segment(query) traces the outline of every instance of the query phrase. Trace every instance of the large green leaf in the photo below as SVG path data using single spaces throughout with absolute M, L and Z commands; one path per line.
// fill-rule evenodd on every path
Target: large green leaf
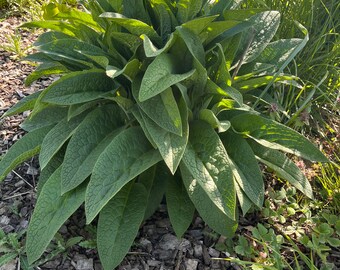
M 328 159 L 307 139 L 297 132 L 281 124 L 269 119 L 253 114 L 244 113 L 235 117 L 230 120 L 234 129 L 245 136 L 253 139 L 265 146 L 273 149 L 280 150 L 297 155 L 312 161 L 328 162 Z
M 226 20 L 228 21 L 215 21 L 209 24 L 200 34 L 200 38 L 204 45 L 208 45 L 211 41 L 214 45 L 217 43 L 216 42 L 212 42 L 226 32 L 232 29 L 241 23 L 238 21 L 230 20 Z
M 0 182 L 6 177 L 8 173 L 18 165 L 33 156 L 39 153 L 43 139 L 52 127 L 53 126 L 47 126 L 33 131 L 29 133 L 24 136 L 11 147 L 6 154 L 0 161 Z
M 64 144 L 72 135 L 76 130 L 79 125 L 83 120 L 85 115 L 81 114 L 73 118 L 69 121 L 65 118 L 52 128 L 49 132 L 45 137 L 42 143 L 41 147 L 41 151 L 39 157 L 39 161 L 41 169 L 45 167 L 50 160 Z
M 214 16 L 200 17 L 187 22 L 180 26 L 188 29 L 195 34 L 198 35 L 213 21 L 219 16 L 215 15 Z
M 180 106 L 182 121 L 182 136 L 167 131 L 163 129 L 156 124 L 149 118 L 145 115 L 141 114 L 144 119 L 146 127 L 153 141 L 156 145 L 165 162 L 173 175 L 175 173 L 184 153 L 188 140 L 189 133 L 188 118 L 188 114 L 186 105 L 183 99 L 182 101 L 181 99 Z
M 106 18 L 123 27 L 128 30 L 131 34 L 138 36 L 145 34 L 153 40 L 154 40 L 158 43 L 160 42 L 160 38 L 156 31 L 149 25 L 139 20 L 135 19 L 127 18 L 121 15 L 121 14 L 109 12 L 104 13 L 99 16 L 102 18 Z
M 166 53 L 176 40 L 177 36 L 173 34 L 171 34 L 167 42 L 164 46 L 163 48 L 158 49 L 152 42 L 148 37 L 148 36 L 144 34 L 140 36 L 143 40 L 143 45 L 146 57 L 155 57 L 159 55 L 164 52 Z
M 139 77 L 138 77 L 133 81 L 132 88 L 133 95 L 136 100 L 139 107 L 158 125 L 165 130 L 178 135 L 182 136 L 182 124 L 181 115 L 175 99 L 171 88 L 169 88 L 164 91 L 159 95 L 153 97 L 143 102 L 138 102 L 138 96 L 140 89 L 141 81 Z
M 14 115 L 26 111 L 33 109 L 36 102 L 38 98 L 41 93 L 41 91 L 39 91 L 25 97 L 19 101 L 9 109 L 8 109 L 4 115 L 0 117 L 0 119 L 5 117 Z
M 61 64 L 57 62 L 55 63 L 49 63 L 51 62 L 42 64 L 26 78 L 25 83 L 26 86 L 30 86 L 33 82 L 40 78 L 44 76 L 48 76 L 56 74 L 66 73 L 70 71 L 67 68 Z
M 31 219 L 27 233 L 26 250 L 29 263 L 31 264 L 35 261 L 42 255 L 49 243 L 62 225 L 80 206 L 84 202 L 85 188 L 85 184 L 75 190 L 61 196 L 60 173 L 61 169 L 57 169 L 44 186 L 38 199 Z
M 64 160 L 62 167 L 61 176 L 62 193 L 68 192 L 80 184 L 90 175 L 95 164 L 99 156 L 117 134 L 121 131 L 120 127 L 124 125 L 119 109 L 112 104 L 100 107 L 88 114 L 79 126 L 73 135 L 68 144 Z
M 97 235 L 97 243 L 99 256 L 105 270 L 111 270 L 118 266 L 129 250 L 138 232 L 139 227 L 143 221 L 147 200 L 147 195 L 144 186 L 140 184 L 129 183 L 120 190 L 107 204 L 100 213 L 98 222 Z
M 165 164 L 160 162 L 159 163 L 140 174 L 138 178 L 138 182 L 142 184 L 147 190 L 147 199 L 146 208 L 145 212 L 144 219 L 145 220 L 152 216 L 159 206 L 164 196 L 166 189 L 167 183 L 172 177 L 171 173 L 170 173 Z
M 89 70 L 85 71 L 75 72 L 64 76 L 49 87 L 45 90 L 44 95 L 42 99 L 43 102 L 51 103 L 61 105 L 69 105 L 81 103 L 94 100 L 100 98 L 104 94 L 111 91 L 114 91 L 117 87 L 113 80 L 106 75 L 104 70 Z
M 198 12 L 200 12 L 203 3 L 202 0 L 179 0 L 178 2 L 177 0 L 176 6 L 178 10 L 177 15 L 178 21 L 179 19 L 180 24 L 184 23 L 194 18 Z
M 191 223 L 195 212 L 195 207 L 192 203 L 189 197 L 185 187 L 180 177 L 176 176 L 171 179 L 170 178 L 167 184 L 166 199 L 168 212 L 172 226 L 178 238 L 181 238 Z
M 233 176 L 227 153 L 215 130 L 207 123 L 202 121 L 191 122 L 189 136 L 189 143 L 182 159 L 182 160 L 188 169 L 202 189 L 219 210 L 232 219 L 235 219 L 236 199 Z
M 250 200 L 256 205 L 261 208 L 263 204 L 264 198 L 264 185 L 261 171 L 258 165 L 258 163 L 253 152 L 251 148 L 247 143 L 245 139 L 231 131 L 224 132 L 220 136 L 223 143 L 233 163 L 234 176 L 238 184 L 245 193 Z
M 147 24 L 151 24 L 151 20 L 146 8 L 144 5 L 144 1 L 136 0 L 123 0 L 122 2 L 123 10 L 123 14 L 128 18 L 132 18 L 137 19 Z M 114 2 L 116 1 L 112 1 L 110 2 Z M 118 7 L 121 8 L 121 7 L 122 6 Z
M 245 194 L 242 190 L 237 181 L 235 181 L 235 187 L 237 196 L 243 215 L 247 215 L 245 214 L 250 210 L 253 205 L 253 203 Z
M 237 222 L 231 219 L 222 211 L 216 205 L 210 198 L 195 178 L 191 174 L 189 170 L 184 163 L 181 163 L 180 168 L 181 173 L 183 181 L 189 196 L 203 220 L 215 231 L 220 234 L 228 237 L 232 237 L 237 229 Z
M 112 198 L 116 195 L 123 186 L 144 171 L 161 160 L 161 157 L 158 151 L 152 148 L 152 147 L 145 137 L 140 127 L 132 127 L 125 130 L 115 137 L 109 145 L 98 158 L 92 173 L 91 179 L 88 186 L 86 194 L 85 210 L 87 219 L 87 223 L 90 223 L 107 203 Z
M 34 21 L 26 23 L 25 23 L 20 27 L 35 28 L 41 28 L 48 29 L 64 33 L 65 34 L 71 36 L 76 36 L 76 34 L 75 34 L 77 31 L 76 27 L 71 25 L 68 23 L 61 21 L 47 20 L 43 20 L 45 21 Z
M 298 46 L 303 42 L 303 39 L 294 38 L 292 39 L 281 39 L 268 44 L 267 46 L 262 52 L 256 59 L 256 62 L 272 64 L 278 66 L 276 67 L 280 67 L 288 58 L 297 47 Z
M 55 124 L 59 122 L 64 118 L 67 116 L 67 108 L 58 106 L 49 106 L 34 114 L 32 114 L 19 126 L 26 131 L 30 132 L 36 129 L 53 124 Z
M 295 164 L 295 163 L 288 158 L 282 153 L 276 150 L 271 149 L 263 146 L 251 140 L 248 140 L 249 145 L 250 145 L 258 159 L 263 163 L 276 172 L 278 176 L 284 178 L 307 196 L 313 200 L 313 195 L 312 188 L 308 180 L 299 168 Z
M 145 73 L 141 84 L 141 88 L 139 94 L 139 101 L 143 102 L 144 101 L 153 97 L 167 89 L 171 86 L 190 77 L 196 70 L 192 70 L 183 74 L 175 74 L 175 66 L 174 59 L 168 54 L 159 54 L 154 60 L 148 67 Z

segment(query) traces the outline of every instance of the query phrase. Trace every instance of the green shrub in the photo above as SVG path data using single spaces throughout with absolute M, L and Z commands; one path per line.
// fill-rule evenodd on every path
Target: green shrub
M 41 35 L 35 45 L 38 51 L 26 59 L 42 63 L 27 79 L 27 85 L 43 76 L 62 74 L 61 78 L 42 91 L 29 95 L 5 113 L 5 117 L 31 109 L 30 117 L 21 125 L 28 133 L 9 150 L 0 163 L 0 175 L 3 179 L 12 169 L 24 160 L 39 153 L 41 172 L 38 189 L 39 195 L 27 234 L 27 253 L 30 264 L 38 259 L 60 227 L 84 201 L 87 223 L 93 222 L 98 215 L 97 236 L 98 250 L 104 269 L 112 269 L 120 263 L 132 244 L 141 223 L 153 213 L 165 194 L 170 219 L 177 236 L 181 237 L 190 224 L 196 209 L 208 225 L 218 233 L 231 237 L 236 230 L 239 206 L 245 214 L 252 205 L 262 207 L 264 196 L 264 183 L 258 162 L 264 163 L 309 197 L 313 197 L 310 183 L 282 151 L 315 161 L 328 162 L 321 152 L 300 134 L 276 122 L 261 116 L 254 108 L 263 100 L 252 92 L 288 80 L 295 80 L 294 76 L 282 74 L 282 70 L 304 45 L 308 38 L 271 41 L 279 25 L 280 16 L 278 12 L 258 9 L 236 10 L 239 1 L 221 1 L 217 2 L 180 0 L 110 1 L 85 1 L 84 6 L 90 13 L 51 3 L 44 7 L 44 21 L 26 23 L 24 27 L 46 28 L 52 30 Z

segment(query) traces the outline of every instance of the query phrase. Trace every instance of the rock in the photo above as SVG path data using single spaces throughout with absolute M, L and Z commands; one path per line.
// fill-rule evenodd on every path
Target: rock
M 186 270 L 196 270 L 198 265 L 198 261 L 193 259 L 189 259 L 185 261 Z
M 171 234 L 168 234 L 164 235 L 159 244 L 159 247 L 164 250 L 174 250 L 178 249 L 178 248 L 180 244 L 180 240 L 175 236 Z
M 141 238 L 139 243 L 142 249 L 147 252 L 150 253 L 151 253 L 152 249 L 153 249 L 151 241 L 148 240 L 144 238 Z
M 203 254 L 203 260 L 205 265 L 209 265 L 211 261 L 211 259 L 207 249 L 204 245 L 203 247 L 203 251 L 202 256 Z
M 162 263 L 160 261 L 154 260 L 147 260 L 147 265 L 151 267 L 156 267 L 160 265 Z
M 76 270 L 93 270 L 93 259 L 88 259 L 87 257 L 80 255 L 76 255 L 73 259 L 74 262 L 75 260 L 75 264 L 74 266 Z
M 194 247 L 194 256 L 197 258 L 201 258 L 202 256 L 203 250 L 202 245 L 198 244 L 195 244 Z
M 0 219 L 0 224 L 3 225 L 8 225 L 10 222 L 10 218 L 9 218 L 6 216 L 1 216 Z
M 16 265 L 16 261 L 14 260 L 0 267 L 0 270 L 15 270 L 17 269 Z
M 190 252 L 189 250 L 192 249 L 190 241 L 189 241 L 186 239 L 182 239 L 178 247 L 178 249 L 184 252 L 185 252 L 189 251 Z
M 214 258 L 218 258 L 220 256 L 220 252 L 215 249 L 210 247 L 208 250 L 209 255 Z

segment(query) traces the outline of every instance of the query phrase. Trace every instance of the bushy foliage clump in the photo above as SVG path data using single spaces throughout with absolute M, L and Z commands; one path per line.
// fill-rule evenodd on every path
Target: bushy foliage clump
M 93 222 L 98 215 L 97 234 L 98 251 L 105 269 L 112 269 L 118 265 L 132 244 L 141 223 L 153 213 L 165 194 L 170 219 L 176 234 L 181 237 L 190 224 L 196 209 L 210 227 L 220 234 L 230 236 L 236 231 L 239 206 L 244 214 L 253 206 L 262 207 L 264 196 L 264 185 L 259 163 L 260 161 L 309 197 L 313 196 L 310 184 L 296 166 L 284 153 L 290 153 L 314 161 L 327 161 L 318 149 L 305 138 L 291 129 L 260 115 L 255 109 L 258 103 L 268 103 L 263 88 L 269 88 L 274 83 L 286 83 L 296 78 L 281 71 L 304 45 L 308 38 L 271 41 L 279 25 L 280 17 L 279 12 L 260 9 L 237 10 L 240 1 L 168 0 L 126 0 L 114 1 L 99 0 L 83 2 L 84 12 L 58 4 L 49 4 L 44 7 L 44 21 L 26 22 L 25 27 L 45 28 L 51 30 L 41 35 L 35 45 L 38 51 L 26 58 L 41 63 L 27 79 L 27 85 L 43 76 L 61 74 L 61 78 L 42 91 L 30 95 L 8 110 L 5 117 L 31 109 L 30 117 L 21 125 L 28 133 L 10 149 L 0 164 L 0 175 L 3 179 L 12 169 L 24 160 L 39 153 L 40 172 L 38 201 L 28 229 L 26 246 L 29 262 L 33 263 L 40 257 L 57 231 L 76 209 L 84 203 L 87 223 Z

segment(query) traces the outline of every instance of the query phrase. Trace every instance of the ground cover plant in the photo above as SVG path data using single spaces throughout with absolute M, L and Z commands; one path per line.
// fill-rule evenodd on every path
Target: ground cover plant
M 28 96 L 6 112 L 5 117 L 32 109 L 31 116 L 21 125 L 28 133 L 7 152 L 0 164 L 1 179 L 22 161 L 39 153 L 41 171 L 37 204 L 28 229 L 26 248 L 29 264 L 37 260 L 60 227 L 77 208 L 84 203 L 87 222 L 92 223 L 98 215 L 97 236 L 98 251 L 105 269 L 112 269 L 120 263 L 135 238 L 140 224 L 154 212 L 165 194 L 169 215 L 176 234 L 181 237 L 190 224 L 196 209 L 209 226 L 221 235 L 230 236 L 236 231 L 239 207 L 245 215 L 252 205 L 262 207 L 264 196 L 264 185 L 258 162 L 262 162 L 309 197 L 313 197 L 311 185 L 299 169 L 283 152 L 290 153 L 313 161 L 328 162 L 322 153 L 311 143 L 297 132 L 263 116 L 254 109 L 258 103 L 266 103 L 262 94 L 274 84 L 296 80 L 295 76 L 283 73 L 284 68 L 303 47 L 308 39 L 305 29 L 299 25 L 305 36 L 301 39 L 288 39 L 271 42 L 279 25 L 280 16 L 279 12 L 260 9 L 238 10 L 239 1 L 227 1 L 212 3 L 205 1 L 125 1 L 110 2 L 102 1 L 84 2 L 85 12 L 54 3 L 44 6 L 44 21 L 29 22 L 23 26 L 46 28 L 51 30 L 41 35 L 35 45 L 39 51 L 26 59 L 42 63 L 27 79 L 27 85 L 44 75 L 61 74 L 61 78 L 42 91 Z

